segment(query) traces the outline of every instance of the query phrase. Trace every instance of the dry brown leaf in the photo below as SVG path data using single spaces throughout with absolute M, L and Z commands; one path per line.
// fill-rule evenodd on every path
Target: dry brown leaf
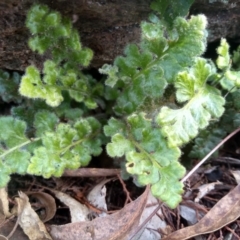
M 53 218 L 55 216 L 56 210 L 56 204 L 55 200 L 51 195 L 44 192 L 25 192 L 31 199 L 35 199 L 41 205 L 39 206 L 45 210 L 45 212 L 40 217 L 42 222 L 46 222 Z
M 9 240 L 29 240 L 28 236 L 24 233 L 20 226 L 16 226 L 16 230 L 15 228 L 16 222 L 12 221 L 6 221 L 2 226 L 1 224 L 0 233 L 1 235 L 8 236 L 12 233 L 12 234 L 9 238 Z
M 25 234 L 29 237 L 30 240 L 52 240 L 45 227 L 45 226 L 39 218 L 37 214 L 31 207 L 28 197 L 25 193 L 21 192 L 19 192 L 19 198 L 15 198 L 18 205 L 18 221 Z
M 92 221 L 88 222 L 84 222 L 72 223 L 60 226 L 52 225 L 50 232 L 51 235 L 54 240 L 74 240 L 78 239 L 91 240 L 127 240 L 131 234 L 134 228 L 138 226 L 139 220 L 146 203 L 149 191 L 149 187 L 147 187 L 144 193 L 138 198 L 134 201 L 126 205 L 124 208 L 113 214 L 105 217 L 100 218 L 96 218 Z
M 0 224 L 1 224 L 5 221 L 6 217 L 3 212 L 3 205 L 1 201 L 0 202 Z
M 166 222 L 162 220 L 159 216 L 162 216 L 162 211 L 160 208 L 155 215 L 151 217 L 151 219 L 144 225 L 139 232 L 134 234 L 133 238 L 130 240 L 153 240 L 160 239 L 161 236 L 159 232 L 154 230 L 166 227 Z M 139 226 L 142 226 L 142 224 L 146 221 L 156 208 L 159 204 L 159 203 L 158 199 L 153 196 L 150 190 L 149 193 L 147 201 L 146 206 L 144 209 L 139 222 Z
M 103 217 L 107 215 L 109 215 L 104 211 L 107 211 L 106 196 L 107 189 L 105 184 L 114 179 L 105 179 L 103 180 L 93 187 L 93 189 L 88 193 L 87 198 L 90 203 L 95 207 L 102 210 L 105 210 L 98 214 L 98 216 Z
M 51 190 L 59 200 L 69 207 L 70 212 L 71 216 L 71 221 L 72 223 L 76 222 L 89 221 L 88 216 L 88 215 L 90 212 L 90 210 L 83 204 L 82 204 L 70 196 L 62 192 L 54 190 Z
M 0 188 L 0 213 L 1 213 L 7 218 L 11 216 L 12 215 L 9 211 L 9 207 L 8 194 L 6 190 L 6 188 Z
M 198 223 L 192 226 L 184 228 L 174 232 L 162 239 L 171 240 L 179 240 L 188 239 L 195 236 L 202 234 L 210 233 L 215 231 L 236 220 L 240 215 L 240 183 L 230 192 L 226 195 L 220 200 L 218 202 Z
M 203 197 L 211 191 L 214 190 L 216 185 L 223 184 L 220 182 L 211 182 L 213 183 L 204 184 L 199 187 L 198 186 L 199 191 L 197 195 L 197 196 L 194 201 L 198 203 Z

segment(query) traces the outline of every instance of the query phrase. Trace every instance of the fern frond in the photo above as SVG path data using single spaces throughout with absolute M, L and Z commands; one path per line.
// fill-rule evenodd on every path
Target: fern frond
M 69 124 L 59 123 L 56 128 L 56 130 L 50 131 L 46 130 L 42 136 L 42 144 L 44 145 L 34 150 L 34 154 L 31 158 L 27 171 L 30 174 L 40 175 L 46 178 L 48 178 L 53 175 L 57 177 L 61 176 L 65 169 L 75 169 L 79 167 L 88 165 L 91 159 L 91 155 L 98 155 L 102 152 L 101 145 L 101 140 L 95 137 L 101 131 L 101 126 L 99 122 L 95 119 L 90 117 L 91 118 L 83 119 L 78 121 L 72 126 Z M 53 116 L 47 116 L 51 118 Z
M 240 93 L 240 89 L 229 94 L 228 95 L 226 101 L 225 111 L 220 119 L 216 121 L 211 122 L 208 128 L 200 131 L 198 135 L 194 140 L 192 149 L 188 157 L 194 158 L 201 159 L 207 155 L 215 146 L 221 142 L 224 137 L 236 129 L 240 127 L 240 107 L 239 103 Z M 218 152 L 213 153 L 217 156 Z
M 174 25 L 174 29 L 169 34 L 167 39 L 162 23 L 156 16 L 152 16 L 149 22 L 143 22 L 141 26 L 142 30 L 142 40 L 139 47 L 135 44 L 130 44 L 125 50 L 125 57 L 117 57 L 113 66 L 106 65 L 101 68 L 100 72 L 109 75 L 105 83 L 109 86 L 119 88 L 122 92 L 117 99 L 117 104 L 114 110 L 119 114 L 130 114 L 136 111 L 145 104 L 146 97 L 155 100 L 162 97 L 168 83 L 174 82 L 176 74 L 190 65 L 195 57 L 199 56 L 204 52 L 206 45 L 206 33 L 205 35 L 206 19 L 203 15 L 193 17 L 188 21 L 180 17 L 175 20 Z M 116 84 L 120 82 L 120 87 Z
M 184 17 L 187 16 L 188 12 L 190 7 L 194 1 L 195 0 L 181 0 L 177 1 L 173 0 L 156 0 L 151 3 L 151 8 L 159 14 L 162 19 L 164 19 L 164 22 L 167 26 L 172 27 L 173 23 L 176 18 L 180 16 Z
M 18 93 L 18 89 L 20 81 L 20 75 L 16 72 L 12 73 L 14 74 L 9 74 L 8 72 L 1 70 L 0 71 L 0 96 L 4 102 L 13 102 L 18 103 L 18 104 L 22 102 L 22 98 Z
M 5 187 L 8 182 L 10 178 L 9 175 L 13 173 L 17 173 L 22 174 L 26 173 L 26 171 L 29 161 L 31 154 L 26 150 L 25 146 L 32 142 L 25 134 L 26 128 L 26 123 L 20 120 L 15 119 L 12 117 L 0 117 L 0 143 L 1 141 L 0 150 L 0 163 L 1 167 L 0 187 Z
M 158 197 L 166 203 L 170 208 L 175 208 L 181 199 L 181 194 L 183 191 L 183 185 L 177 181 L 185 174 L 185 169 L 178 163 L 178 159 L 180 156 L 180 150 L 176 147 L 169 147 L 159 128 L 152 128 L 152 124 L 150 120 L 146 118 L 144 112 L 139 114 L 134 114 L 129 116 L 125 125 L 122 121 L 118 120 L 112 118 L 107 126 L 104 127 L 105 134 L 112 137 L 111 143 L 107 143 L 107 152 L 112 157 L 120 157 L 124 155 L 126 156 L 126 168 L 127 172 L 136 177 L 138 184 L 143 185 L 151 184 L 151 187 L 153 195 Z M 169 186 L 169 182 L 171 182 L 172 186 Z M 160 193 L 164 192 L 165 194 L 161 195 Z
M 35 5 L 29 10 L 26 23 L 33 36 L 29 41 L 29 46 L 32 50 L 42 54 L 49 50 L 52 54 L 52 60 L 47 60 L 44 64 L 43 73 L 44 75 L 42 80 L 39 71 L 36 67 L 31 66 L 26 69 L 26 73 L 21 80 L 20 91 L 21 95 L 31 98 L 39 98 L 45 100 L 47 104 L 53 107 L 59 106 L 63 99 L 63 91 L 68 91 L 72 98 L 79 102 L 84 102 L 88 108 L 93 109 L 97 107 L 97 100 L 95 94 L 99 92 L 100 88 L 98 83 L 95 81 L 96 86 L 92 89 L 91 85 L 94 80 L 89 76 L 84 75 L 79 69 L 80 66 L 85 67 L 89 65 L 93 55 L 92 49 L 83 48 L 81 44 L 79 35 L 77 30 L 73 29 L 70 20 L 66 19 L 63 19 L 59 13 L 55 11 L 50 11 L 48 7 L 44 5 Z
M 199 57 L 192 68 L 188 71 L 181 72 L 179 73 L 175 82 L 176 92 L 176 96 L 179 103 L 187 102 L 181 109 L 171 109 L 168 107 L 163 107 L 160 112 L 157 118 L 157 123 L 161 126 L 163 135 L 168 138 L 169 146 L 181 146 L 197 136 L 199 130 L 207 127 L 212 117 L 213 118 L 220 118 L 224 111 L 225 99 L 221 95 L 220 91 L 213 87 L 207 84 L 207 81 L 210 76 L 216 72 L 212 65 L 208 64 L 206 60 Z

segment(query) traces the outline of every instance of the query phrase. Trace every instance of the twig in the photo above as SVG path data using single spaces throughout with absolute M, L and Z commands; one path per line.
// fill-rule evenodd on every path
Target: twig
M 162 207 L 163 203 L 160 204 L 159 202 L 159 204 L 150 215 L 146 218 L 144 222 L 139 225 L 134 232 L 134 233 L 130 239 L 131 240 L 133 240 L 135 236 L 148 222 L 160 209 Z
M 63 176 L 68 177 L 100 177 L 115 176 L 119 174 L 120 174 L 120 169 L 111 169 L 93 168 L 79 168 L 81 169 L 73 170 L 65 170 Z
M 240 237 L 235 233 L 234 229 L 229 228 L 231 227 L 226 226 L 225 227 L 228 231 L 232 233 L 232 235 L 233 235 L 238 239 L 240 239 Z
M 7 237 L 7 239 L 11 238 L 14 233 L 15 232 L 20 220 L 20 216 L 18 216 L 17 220 L 12 230 Z
M 22 211 L 23 211 L 20 207 L 18 203 L 17 214 L 18 216 L 14 226 L 12 230 L 7 237 L 7 239 L 11 238 L 14 233 L 15 232 L 17 227 L 19 224 L 22 213 Z
M 221 141 L 212 151 L 208 154 L 193 168 L 181 181 L 182 183 L 186 181 L 202 164 L 219 148 L 233 136 L 240 131 L 240 128 L 238 128 Z
M 116 175 L 118 176 L 118 178 L 122 185 L 124 191 L 126 195 L 126 198 L 124 206 L 129 202 L 127 201 L 132 202 L 133 201 L 130 196 L 129 191 L 127 189 L 125 184 L 120 175 L 121 174 Z

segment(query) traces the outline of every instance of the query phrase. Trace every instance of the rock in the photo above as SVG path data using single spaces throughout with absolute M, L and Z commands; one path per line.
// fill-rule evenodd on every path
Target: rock
M 151 0 L 124 0 L 120 1 L 116 0 L 57 0 L 53 1 L 43 0 L 39 0 L 40 3 L 46 4 L 51 8 L 72 19 L 74 27 L 79 30 L 83 45 L 91 48 L 94 52 L 94 58 L 90 67 L 98 68 L 105 63 L 111 63 L 117 55 L 122 54 L 126 44 L 133 42 L 138 42 L 140 38 L 140 22 L 146 19 L 151 11 L 150 6 Z M 32 52 L 27 45 L 27 41 L 29 37 L 29 33 L 25 26 L 25 20 L 27 12 L 32 4 L 32 0 L 1 0 L 0 7 L 0 69 L 24 71 L 27 66 L 33 63 L 40 69 L 46 56 L 40 56 Z M 236 0 L 229 1 L 225 0 L 197 0 L 190 9 L 190 14 L 195 14 L 204 13 L 208 18 L 209 42 L 213 42 L 223 37 L 234 39 L 238 44 L 240 33 L 238 29 L 240 21 L 240 2 Z

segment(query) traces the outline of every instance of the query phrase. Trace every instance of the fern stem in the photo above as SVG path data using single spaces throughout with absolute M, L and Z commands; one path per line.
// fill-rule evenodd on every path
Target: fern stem
M 10 149 L 6 151 L 2 154 L 0 155 L 0 159 L 13 152 L 16 150 L 21 148 L 33 142 L 35 142 L 41 140 L 41 138 L 34 138 L 36 139 L 32 139 L 25 142 Z
M 155 66 L 156 66 L 157 62 L 159 61 L 167 55 L 168 54 L 163 54 L 162 56 L 157 58 L 158 59 L 155 59 L 149 63 L 146 67 L 146 68 L 141 69 L 133 78 L 133 82 L 134 81 L 139 77 L 146 71 L 150 69 Z
M 154 166 L 160 169 L 162 168 L 160 164 L 152 158 L 148 152 L 143 148 L 142 148 L 140 144 L 134 140 L 134 138 L 131 133 L 128 124 L 127 127 L 128 125 L 128 130 L 129 138 L 134 145 L 139 151 L 144 153 Z
M 86 137 L 74 142 L 70 145 L 69 145 L 63 149 L 62 148 L 59 152 L 60 155 L 62 155 L 67 151 L 75 146 L 79 145 L 80 144 L 87 139 L 91 139 L 95 137 L 99 132 L 99 131 L 94 132 L 96 133 L 91 134 Z

